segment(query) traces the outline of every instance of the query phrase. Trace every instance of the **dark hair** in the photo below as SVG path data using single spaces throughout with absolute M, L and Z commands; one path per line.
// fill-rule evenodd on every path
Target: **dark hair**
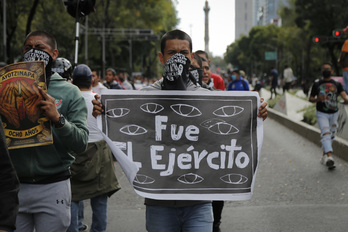
M 235 73 L 240 74 L 240 72 L 237 68 L 236 70 L 233 70 L 232 73 L 235 72 Z
M 203 54 L 208 60 L 209 58 L 208 53 L 202 50 L 197 50 L 197 51 L 194 53 L 198 55 L 202 55 Z
M 330 65 L 331 69 L 332 68 L 332 64 L 329 62 L 324 62 L 321 66 L 321 67 L 325 65 Z
M 202 59 L 199 55 L 195 54 L 194 53 L 194 58 L 197 62 L 200 68 L 202 68 Z
M 115 77 L 117 73 L 116 73 L 115 69 L 111 68 L 109 68 L 105 71 L 108 72 L 108 71 L 112 72 L 112 73 Z
M 90 88 L 92 81 L 91 79 L 73 79 L 73 84 L 80 88 Z
M 50 46 L 52 50 L 57 49 L 57 43 L 55 37 L 49 33 L 45 31 L 39 30 L 35 30 L 37 31 L 33 31 L 28 34 L 25 39 L 24 44 L 24 46 L 29 37 L 36 36 L 40 36 L 45 37 L 47 38 L 47 42 L 49 46 Z
M 92 72 L 96 72 L 97 76 L 100 76 L 101 72 L 99 69 L 91 69 Z
M 180 30 L 176 30 L 178 29 L 167 32 L 163 35 L 161 39 L 161 51 L 163 55 L 166 44 L 166 41 L 169 40 L 177 39 L 181 40 L 185 40 L 189 42 L 190 50 L 191 53 L 192 51 L 192 41 L 190 36 L 186 33 Z

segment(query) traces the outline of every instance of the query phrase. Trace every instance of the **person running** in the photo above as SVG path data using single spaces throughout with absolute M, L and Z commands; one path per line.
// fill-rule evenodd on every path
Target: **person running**
M 321 163 L 331 169 L 335 167 L 334 163 L 332 142 L 336 136 L 337 126 L 337 122 L 339 114 L 337 97 L 340 96 L 342 97 L 344 101 L 348 102 L 348 97 L 342 86 L 339 82 L 332 79 L 331 76 L 333 72 L 331 63 L 324 63 L 321 68 L 322 74 L 322 79 L 315 81 L 312 87 L 312 90 L 310 94 L 309 101 L 316 104 L 316 115 L 318 124 L 321 131 L 321 140 L 323 152 L 323 155 L 321 159 Z

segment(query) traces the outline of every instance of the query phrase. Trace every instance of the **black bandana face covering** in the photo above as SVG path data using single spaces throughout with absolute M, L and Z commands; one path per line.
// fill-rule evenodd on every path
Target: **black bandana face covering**
M 197 83 L 202 86 L 202 84 L 203 70 L 200 68 L 198 68 L 191 66 L 190 73 L 194 79 L 196 83 Z
M 46 52 L 41 50 L 38 50 L 34 48 L 32 48 L 24 54 L 23 59 L 25 61 L 44 61 L 45 63 L 46 78 L 47 86 L 48 88 L 49 81 L 52 74 L 52 69 L 51 71 L 53 61 L 52 57 Z
M 163 90 L 186 90 L 188 81 L 189 81 L 189 68 L 191 63 L 189 59 L 185 56 L 183 54 L 177 53 L 168 59 L 164 67 L 165 71 L 163 78 L 163 82 L 162 87 Z
M 325 78 L 329 78 L 331 75 L 331 71 L 329 70 L 324 70 L 322 73 L 323 77 Z

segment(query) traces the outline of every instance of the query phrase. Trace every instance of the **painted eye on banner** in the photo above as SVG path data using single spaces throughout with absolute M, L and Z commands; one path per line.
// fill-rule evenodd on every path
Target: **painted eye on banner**
M 220 122 L 208 128 L 208 130 L 216 134 L 222 135 L 226 135 L 235 134 L 239 132 L 239 130 L 234 126 L 228 123 L 224 122 Z
M 134 180 L 135 183 L 142 184 L 151 184 L 155 182 L 155 179 L 152 178 L 148 176 L 141 174 L 137 174 Z
M 200 176 L 196 174 L 192 173 L 188 173 L 188 174 L 181 175 L 177 180 L 182 183 L 187 184 L 196 184 L 201 182 L 205 179 Z
M 130 110 L 126 108 L 113 108 L 115 109 L 111 109 L 107 111 L 106 112 L 107 117 L 112 118 L 118 118 L 122 117 L 126 115 L 130 112 Z
M 196 117 L 202 115 L 201 111 L 197 108 L 193 106 L 185 104 L 175 104 L 170 106 L 173 111 L 179 115 L 185 117 Z
M 200 124 L 201 126 L 206 128 L 210 131 L 216 134 L 221 135 L 226 135 L 235 134 L 239 132 L 238 128 L 220 119 L 208 119 Z
M 128 135 L 139 135 L 147 133 L 147 130 L 144 128 L 140 126 L 133 124 L 132 125 L 128 125 L 124 126 L 120 129 L 120 133 L 121 132 Z
M 141 110 L 147 113 L 148 113 L 156 114 L 160 112 L 165 108 L 162 105 L 155 103 L 146 103 L 140 106 Z
M 244 108 L 237 106 L 223 106 L 214 111 L 213 114 L 217 116 L 224 117 L 231 117 L 239 114 L 244 111 Z
M 228 184 L 243 184 L 247 182 L 248 180 L 249 179 L 245 176 L 240 174 L 236 174 L 232 173 L 233 174 L 227 174 L 219 178 L 222 180 L 222 181 Z
M 220 119 L 212 118 L 214 119 L 209 119 L 201 123 L 200 125 L 205 128 L 208 128 L 218 123 L 221 123 L 226 122 L 224 120 Z

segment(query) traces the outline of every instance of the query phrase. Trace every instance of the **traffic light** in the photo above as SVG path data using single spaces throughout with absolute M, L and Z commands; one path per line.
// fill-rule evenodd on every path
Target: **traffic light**
M 312 40 L 315 44 L 322 44 L 328 42 L 328 37 L 326 36 L 314 36 Z
M 96 0 L 62 0 L 64 5 L 65 6 L 67 11 L 72 17 L 76 18 L 77 16 L 80 17 L 86 16 L 92 12 L 96 11 L 95 10 L 94 6 Z
M 344 33 L 343 29 L 336 29 L 332 31 L 332 34 L 334 38 L 344 38 L 345 37 L 345 33 Z

